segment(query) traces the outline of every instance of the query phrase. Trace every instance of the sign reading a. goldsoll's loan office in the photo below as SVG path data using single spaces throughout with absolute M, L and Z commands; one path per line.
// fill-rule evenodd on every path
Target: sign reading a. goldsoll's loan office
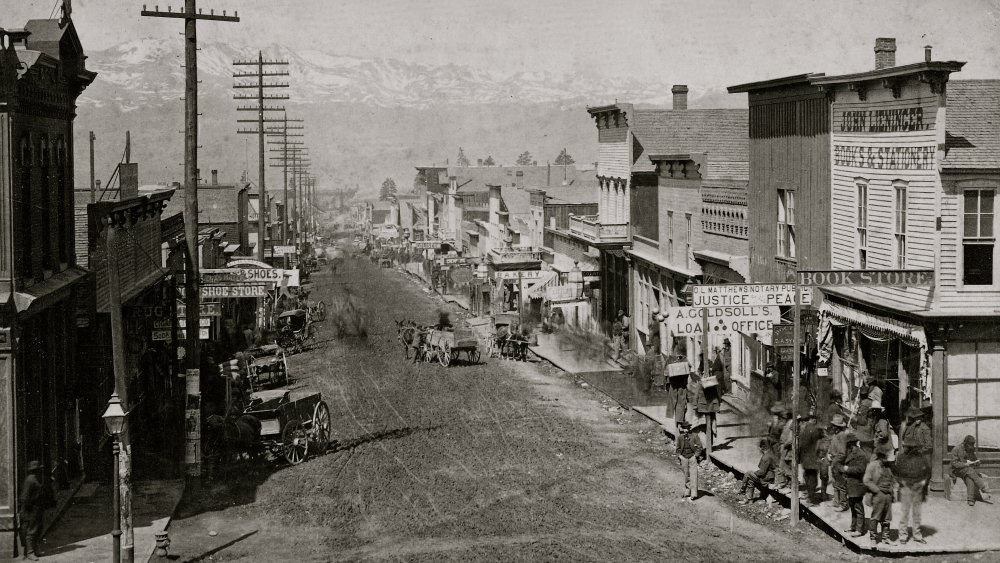
M 934 284 L 934 270 L 832 270 L 830 271 L 798 271 L 798 282 L 800 286 L 812 287 L 817 286 L 831 286 L 848 287 L 852 286 L 867 287 L 887 286 L 904 287 L 926 287 Z

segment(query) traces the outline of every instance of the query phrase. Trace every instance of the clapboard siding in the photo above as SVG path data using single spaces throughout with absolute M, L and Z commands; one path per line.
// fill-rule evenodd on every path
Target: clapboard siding
M 865 101 L 859 100 L 856 92 L 838 91 L 832 110 L 832 221 L 831 238 L 833 267 L 839 269 L 859 268 L 858 260 L 857 183 L 863 181 L 868 185 L 867 267 L 871 269 L 894 269 L 898 267 L 896 232 L 896 183 L 905 182 L 907 196 L 906 267 L 933 269 L 935 265 L 937 202 L 941 189 L 937 166 L 937 147 L 941 134 L 937 129 L 939 96 L 931 93 L 927 84 L 912 82 L 904 86 L 900 98 L 894 98 L 890 89 L 873 88 Z M 877 288 L 864 291 L 887 305 L 910 309 L 922 309 L 930 306 L 930 290 L 923 288 Z
M 977 308 L 990 312 L 1000 307 L 1000 290 L 996 289 L 964 288 L 961 283 L 962 193 L 964 189 L 974 187 L 991 187 L 1000 190 L 1000 175 L 965 179 L 960 181 L 946 181 L 942 190 L 941 203 L 942 223 L 940 237 L 940 256 L 941 254 L 939 308 L 943 310 Z M 995 276 L 995 287 L 1000 287 L 1000 280 Z
M 750 95 L 750 180 L 748 193 L 749 243 L 751 258 L 751 277 L 753 282 L 785 282 L 791 269 L 828 269 L 830 264 L 829 232 L 831 211 L 830 202 L 830 112 L 828 99 L 809 87 L 793 88 L 776 91 L 757 92 Z M 796 190 L 796 265 L 776 259 L 777 193 L 779 189 Z
M 615 142 L 599 143 L 598 165 L 597 176 L 610 177 L 622 179 L 629 179 L 631 175 L 630 148 L 630 143 L 627 141 L 623 142 Z

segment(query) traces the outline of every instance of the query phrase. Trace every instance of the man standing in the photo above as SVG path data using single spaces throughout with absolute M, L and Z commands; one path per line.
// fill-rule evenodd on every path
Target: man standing
M 845 478 L 842 468 L 846 461 L 847 449 L 846 439 L 847 435 L 844 431 L 847 425 L 842 414 L 837 413 L 831 417 L 829 432 L 831 433 L 827 455 L 834 484 L 834 496 L 833 503 L 836 511 L 841 512 L 848 510 Z
M 690 434 L 691 424 L 685 420 L 677 424 L 677 438 L 675 446 L 685 479 L 686 490 L 682 500 L 688 499 L 692 502 L 698 498 L 698 472 L 697 457 L 702 450 L 700 440 Z
M 722 372 L 724 383 L 722 383 L 725 394 L 732 394 L 732 353 L 731 342 L 729 338 L 724 338 L 721 354 Z
M 906 544 L 910 538 L 908 530 L 912 528 L 912 540 L 918 543 L 926 543 L 922 536 L 921 523 L 921 508 L 925 498 L 926 486 L 931 474 L 931 467 L 924 454 L 925 449 L 929 452 L 931 448 L 931 437 L 929 431 L 920 419 L 923 413 L 919 408 L 911 406 L 904 414 L 910 421 L 904 425 L 901 431 L 901 448 L 896 460 L 894 473 L 899 486 L 899 498 L 901 505 L 899 527 L 900 543 Z
M 630 349 L 629 345 L 630 333 L 630 318 L 624 310 L 619 310 L 619 321 L 621 322 L 622 330 L 622 348 L 626 350 Z
M 864 485 L 871 494 L 872 514 L 869 523 L 870 538 L 873 544 L 879 544 L 884 540 L 890 545 L 895 545 L 889 535 L 894 477 L 884 449 L 877 449 L 865 471 L 863 481 Z
M 851 527 L 845 531 L 853 537 L 862 537 L 867 531 L 863 501 L 864 496 L 867 491 L 863 481 L 864 476 L 869 460 L 869 456 L 859 443 L 857 438 L 852 432 L 848 432 L 845 438 L 847 446 L 847 454 L 841 470 L 845 477 L 845 482 L 848 498 L 847 502 L 851 513 Z
M 818 443 L 822 435 L 822 431 L 817 424 L 815 414 L 811 412 L 798 418 L 804 422 L 799 434 L 799 462 L 802 467 L 805 485 L 804 495 L 809 506 L 814 506 L 822 502 L 822 496 L 818 496 L 819 461 L 817 451 Z
M 649 326 L 647 342 L 646 344 L 647 354 L 650 355 L 658 356 L 660 351 L 660 324 L 663 320 L 663 316 L 659 314 L 658 309 L 654 309 L 649 322 Z
M 38 461 L 30 461 L 27 467 L 27 474 L 21 488 L 18 510 L 21 527 L 22 539 L 25 550 L 25 559 L 34 561 L 38 560 L 37 551 L 42 528 L 46 499 L 45 490 L 40 476 L 42 468 Z

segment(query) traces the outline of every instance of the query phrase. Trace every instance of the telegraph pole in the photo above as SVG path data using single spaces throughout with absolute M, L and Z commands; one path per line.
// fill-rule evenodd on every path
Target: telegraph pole
M 90 196 L 91 194 L 90 202 L 92 203 L 96 202 L 95 164 L 95 156 L 94 145 L 96 137 L 93 131 L 89 131 L 89 136 L 90 178 Z
M 294 205 L 293 222 L 293 233 L 294 245 L 298 245 L 299 232 L 301 227 L 298 223 L 301 215 L 301 202 L 299 198 L 301 179 L 298 174 L 300 174 L 299 157 L 308 153 L 303 141 L 289 141 L 284 137 L 302 137 L 302 134 L 290 134 L 286 131 L 275 131 L 283 137 L 283 141 L 271 142 L 269 144 L 280 146 L 276 149 L 269 149 L 273 153 L 280 153 L 280 156 L 272 156 L 272 161 L 278 162 L 274 166 L 283 168 L 287 177 L 288 172 L 292 172 L 291 188 Z M 295 128 L 302 129 L 301 125 L 297 127 L 289 126 L 289 129 Z M 288 207 L 287 202 L 284 210 L 288 213 Z
M 301 123 L 305 120 L 299 119 L 289 119 L 286 112 L 281 120 L 268 120 L 271 121 L 281 123 L 282 127 L 271 127 L 267 129 L 268 135 L 281 138 L 281 142 L 268 144 L 279 144 L 285 146 L 288 142 L 288 137 L 302 137 L 302 134 L 289 134 L 288 130 L 300 130 L 305 128 L 300 125 L 287 125 L 290 123 Z M 270 165 L 273 167 L 281 167 L 283 170 L 283 201 L 282 228 L 282 236 L 283 244 L 288 244 L 289 240 L 288 225 L 288 168 L 286 163 L 281 165 Z
M 259 143 L 258 230 L 257 259 L 264 262 L 265 252 L 265 236 L 266 230 L 265 211 L 267 207 L 265 179 L 266 162 L 264 153 L 265 137 L 267 133 L 265 129 L 265 111 L 284 111 L 284 107 L 265 106 L 265 100 L 287 100 L 289 95 L 265 95 L 264 90 L 272 88 L 287 88 L 289 83 L 265 82 L 265 77 L 288 76 L 288 71 L 265 71 L 265 66 L 289 65 L 288 61 L 266 61 L 259 50 L 257 60 L 239 60 L 232 62 L 236 66 L 256 66 L 256 72 L 242 72 L 233 74 L 233 78 L 251 78 L 256 81 L 245 83 L 236 82 L 233 88 L 253 88 L 257 90 L 256 95 L 242 96 L 234 96 L 234 100 L 256 100 L 256 106 L 239 106 L 237 111 L 257 111 L 257 130 L 249 130 L 239 129 L 238 134 L 257 134 Z
M 197 0 L 185 0 L 184 10 L 178 12 L 154 10 L 150 11 L 143 7 L 142 16 L 184 19 L 185 28 L 185 185 L 185 230 L 186 248 L 185 289 L 186 319 L 185 356 L 187 369 L 188 395 L 198 396 L 198 411 L 200 411 L 200 350 L 199 344 L 200 320 L 200 292 L 198 254 L 198 116 L 197 93 L 198 88 L 197 57 L 197 20 L 206 20 L 229 22 L 239 22 L 238 13 L 228 17 L 224 10 L 221 15 L 215 15 L 213 9 L 206 15 L 196 8 Z M 200 412 L 195 416 L 198 426 L 197 438 L 190 438 L 185 445 L 186 449 L 185 461 L 188 475 L 197 478 L 201 475 L 200 436 Z M 131 518 L 129 514 L 124 548 L 129 562 L 133 561 L 134 545 Z M 128 472 L 129 455 L 121 455 L 121 467 Z M 126 440 L 122 448 L 124 454 L 130 448 Z M 130 507 L 130 497 L 123 500 L 123 506 Z

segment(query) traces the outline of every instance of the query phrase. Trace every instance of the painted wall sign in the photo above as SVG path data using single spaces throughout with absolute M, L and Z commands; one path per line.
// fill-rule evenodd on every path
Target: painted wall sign
M 519 280 L 517 279 L 528 280 L 539 279 L 545 275 L 550 273 L 537 270 L 534 271 L 500 271 L 496 272 L 495 277 L 496 279 L 507 280 Z
M 201 295 L 202 298 L 238 298 L 263 297 L 267 295 L 268 285 L 249 283 L 239 285 L 205 285 L 200 287 Z
M 221 316 L 221 303 L 215 302 L 204 302 L 199 304 L 200 317 L 215 316 Z M 178 318 L 182 318 L 186 317 L 186 305 L 181 302 L 177 303 L 177 314 Z
M 885 286 L 926 287 L 934 284 L 934 270 L 840 270 L 838 271 L 798 271 L 799 285 L 808 286 Z
M 774 325 L 780 320 L 780 310 L 778 306 L 745 306 L 743 307 L 675 307 L 670 310 L 670 326 L 673 333 L 679 336 L 696 336 L 702 334 L 702 310 L 708 315 L 708 331 L 729 334 L 735 332 L 746 334 L 763 333 L 770 333 Z
M 869 132 L 874 133 L 923 131 L 931 129 L 932 124 L 924 122 L 923 107 L 910 107 L 906 108 L 871 110 L 860 110 L 844 111 L 839 131 L 848 132 Z
M 834 145 L 834 165 L 856 168 L 904 170 L 933 170 L 935 165 L 935 158 L 936 146 L 870 146 Z

